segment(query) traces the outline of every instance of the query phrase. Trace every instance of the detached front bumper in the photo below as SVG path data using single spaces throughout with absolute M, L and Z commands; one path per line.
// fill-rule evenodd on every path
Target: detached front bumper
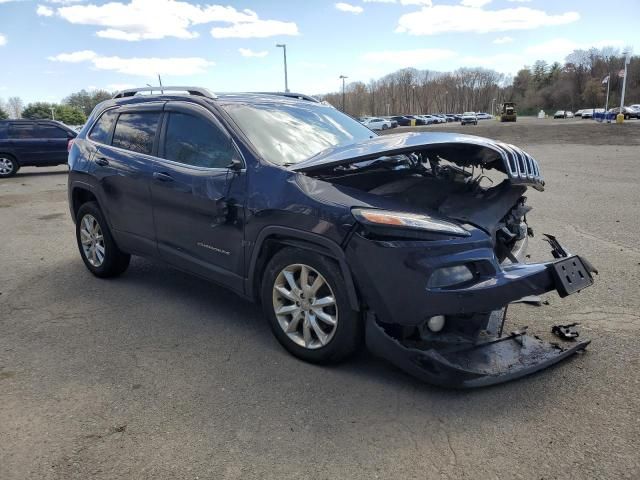
M 386 316 L 374 307 L 370 311 L 366 325 L 366 342 L 369 349 L 376 355 L 384 358 L 405 371 L 427 382 L 447 387 L 466 388 L 485 386 L 510 381 L 549 367 L 586 348 L 590 341 L 571 342 L 564 347 L 527 334 L 524 330 L 503 335 L 502 329 L 508 305 L 522 298 L 555 290 L 563 297 L 588 287 L 593 283 L 592 274 L 595 270 L 585 259 L 568 254 L 553 237 L 549 237 L 555 261 L 536 264 L 514 264 L 497 267 L 493 256 L 482 248 L 458 252 L 455 247 L 445 255 L 425 259 L 416 257 L 413 251 L 401 266 L 407 267 L 410 258 L 414 267 L 403 277 L 397 277 L 396 297 L 389 291 L 368 306 L 377 305 L 382 311 L 396 313 Z M 495 272 L 458 287 L 446 289 L 428 289 L 423 281 L 420 286 L 420 295 L 413 287 L 413 274 L 420 271 L 422 277 L 435 269 L 458 260 L 469 262 L 487 262 L 495 267 Z M 425 320 L 436 315 L 445 316 L 445 326 L 440 332 L 428 331 Z M 398 308 L 407 316 L 396 322 Z M 386 278 L 394 275 L 389 271 Z

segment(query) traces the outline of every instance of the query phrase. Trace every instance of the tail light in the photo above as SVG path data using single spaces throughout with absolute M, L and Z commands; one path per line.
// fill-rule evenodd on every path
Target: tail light
M 75 139 L 69 139 L 67 145 L 67 150 L 69 153 L 73 145 Z

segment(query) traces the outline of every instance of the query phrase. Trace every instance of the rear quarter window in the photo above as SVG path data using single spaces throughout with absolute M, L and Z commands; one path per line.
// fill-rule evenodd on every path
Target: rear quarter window
M 93 141 L 104 144 L 109 144 L 112 130 L 118 114 L 113 110 L 109 110 L 101 115 L 101 116 L 93 127 L 88 137 Z
M 39 133 L 41 138 L 50 139 L 65 139 L 69 136 L 68 132 L 63 129 L 53 125 L 48 125 L 44 124 L 39 126 Z
M 112 145 L 121 148 L 139 153 L 150 155 L 152 154 L 154 140 L 160 117 L 160 112 L 143 112 L 139 113 L 122 113 L 118 118 L 113 136 Z

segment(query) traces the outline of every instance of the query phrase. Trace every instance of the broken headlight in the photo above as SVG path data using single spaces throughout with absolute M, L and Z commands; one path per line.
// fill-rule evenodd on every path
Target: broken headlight
M 470 233 L 458 225 L 447 221 L 434 218 L 427 215 L 391 211 L 375 209 L 353 209 L 352 212 L 355 218 L 361 223 L 375 226 L 395 228 L 403 228 L 455 235 L 458 236 L 469 236 Z

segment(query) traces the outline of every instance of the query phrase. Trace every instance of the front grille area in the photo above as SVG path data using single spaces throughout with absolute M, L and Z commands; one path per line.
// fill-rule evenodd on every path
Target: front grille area
M 528 184 L 539 190 L 544 190 L 544 180 L 541 174 L 538 162 L 531 156 L 519 148 L 509 144 L 501 143 L 496 143 L 497 146 L 507 168 L 509 176 L 513 184 Z

